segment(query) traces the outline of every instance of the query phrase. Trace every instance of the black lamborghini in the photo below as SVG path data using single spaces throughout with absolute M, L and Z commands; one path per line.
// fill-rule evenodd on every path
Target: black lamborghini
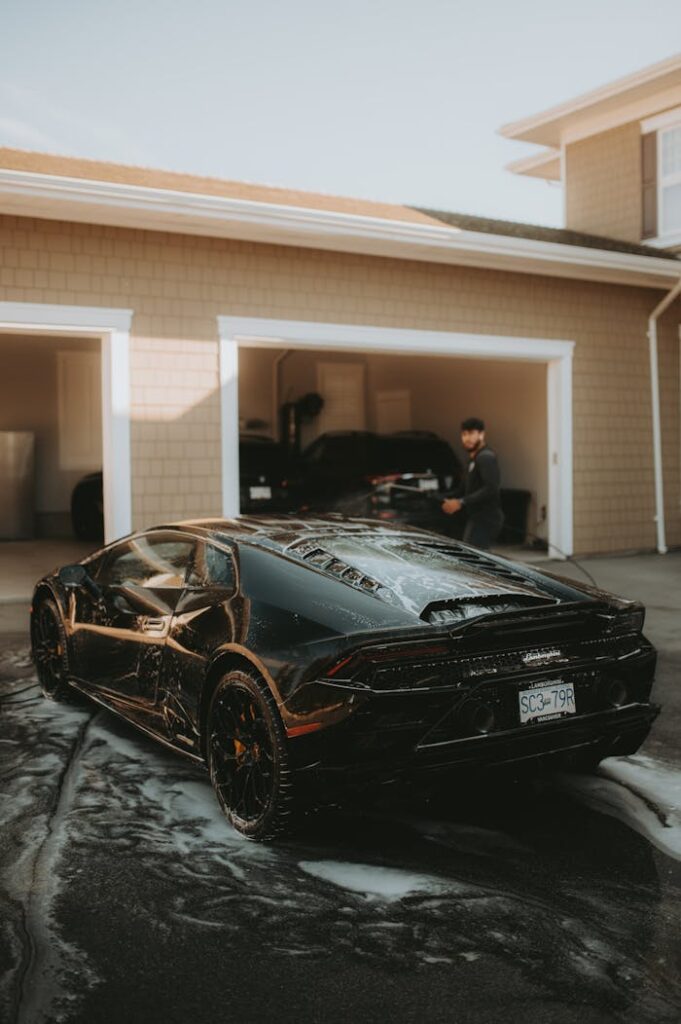
M 643 635 L 643 607 L 420 530 L 338 517 L 300 519 L 284 516 L 186 522 L 147 530 L 121 540 L 38 581 L 33 597 L 31 619 L 33 652 L 44 694 L 59 701 L 80 690 L 164 743 L 207 766 L 221 806 L 233 825 L 251 839 L 266 840 L 290 829 L 294 810 L 354 782 L 375 781 L 543 762 L 588 770 L 606 755 L 634 753 L 659 710 L 649 699 L 657 655 Z

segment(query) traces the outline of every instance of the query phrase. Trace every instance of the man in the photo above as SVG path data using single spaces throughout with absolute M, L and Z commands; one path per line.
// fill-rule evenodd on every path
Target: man
M 463 508 L 467 509 L 468 517 L 463 538 L 464 542 L 482 549 L 488 549 L 499 535 L 504 519 L 500 501 L 500 473 L 496 453 L 486 445 L 484 421 L 476 417 L 470 417 L 461 423 L 461 441 L 469 456 L 468 470 L 465 476 L 463 497 L 447 499 L 441 505 L 443 512 L 450 515 L 457 513 Z

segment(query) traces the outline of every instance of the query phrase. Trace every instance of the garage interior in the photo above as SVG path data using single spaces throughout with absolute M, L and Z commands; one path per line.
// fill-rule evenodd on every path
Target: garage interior
M 368 430 L 384 433 L 409 430 L 432 431 L 448 441 L 463 460 L 459 439 L 459 422 L 474 414 L 486 420 L 488 442 L 499 454 L 503 487 L 530 491 L 531 497 L 527 523 L 528 541 L 533 534 L 545 541 L 548 536 L 548 473 L 547 364 L 521 360 L 479 359 L 454 356 L 387 354 L 262 347 L 239 346 L 239 430 L 280 438 L 280 406 L 315 391 L 325 400 L 320 415 L 301 425 L 302 448 L 329 430 Z
M 102 438 L 101 345 L 100 339 L 21 333 L 1 333 L 0 338 L 0 480 L 4 510 L 0 510 L 0 562 L 3 579 L 2 600 L 25 595 L 28 584 L 60 562 L 81 558 L 94 544 L 75 539 L 71 519 L 71 495 L 76 484 L 85 474 L 102 469 Z

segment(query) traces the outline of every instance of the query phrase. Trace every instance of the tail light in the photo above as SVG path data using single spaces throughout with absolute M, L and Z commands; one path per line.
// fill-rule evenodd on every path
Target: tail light
M 352 661 L 355 655 L 353 654 L 346 657 L 337 663 L 330 669 L 326 672 L 327 678 L 335 676 L 338 672 Z

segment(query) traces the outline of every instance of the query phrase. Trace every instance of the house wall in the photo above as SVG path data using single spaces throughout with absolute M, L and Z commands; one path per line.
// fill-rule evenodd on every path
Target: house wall
M 161 519 L 220 514 L 221 503 L 217 314 L 273 317 L 528 337 L 576 340 L 574 363 L 575 548 L 578 552 L 652 548 L 655 542 L 646 325 L 648 314 L 662 295 L 656 290 L 313 250 L 7 216 L 0 218 L 0 296 L 3 300 L 132 308 L 132 392 L 133 522 L 138 527 Z M 664 316 L 660 329 L 661 378 L 663 382 L 664 456 L 669 542 L 681 545 L 679 473 L 679 303 Z
M 565 181 L 566 227 L 575 230 L 636 243 L 640 243 L 642 237 L 641 190 L 641 135 L 639 122 L 634 122 L 567 145 L 565 149 Z
M 69 536 L 71 532 L 70 521 L 70 500 L 73 487 L 86 472 L 101 468 L 101 454 L 97 464 L 79 469 L 65 469 L 60 465 L 57 361 L 59 352 L 93 351 L 99 354 L 99 340 L 76 338 L 0 334 L 0 430 L 31 430 L 35 436 L 35 492 L 36 530 L 39 536 Z M 82 424 L 89 425 L 88 416 L 81 414 Z M 72 411 L 77 420 L 79 412 L 77 408 Z

